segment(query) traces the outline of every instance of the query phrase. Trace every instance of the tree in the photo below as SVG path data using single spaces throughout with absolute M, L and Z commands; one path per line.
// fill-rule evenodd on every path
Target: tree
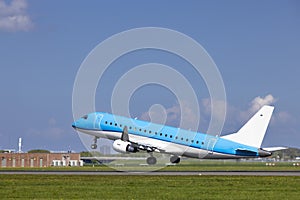
M 28 151 L 28 153 L 50 153 L 50 151 L 48 150 L 39 149 L 36 149 Z
M 80 151 L 80 156 L 83 157 L 92 157 L 93 156 L 90 152 L 86 151 L 82 151 L 81 153 Z

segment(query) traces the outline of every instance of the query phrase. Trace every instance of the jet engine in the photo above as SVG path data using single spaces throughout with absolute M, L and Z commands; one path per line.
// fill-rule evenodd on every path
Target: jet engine
M 118 152 L 122 153 L 126 153 L 133 152 L 133 153 L 138 151 L 137 147 L 134 147 L 130 142 L 124 141 L 117 139 L 119 140 L 115 140 L 113 144 L 113 149 Z

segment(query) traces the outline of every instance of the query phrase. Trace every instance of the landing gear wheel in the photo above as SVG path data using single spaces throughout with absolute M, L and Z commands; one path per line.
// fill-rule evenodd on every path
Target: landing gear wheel
M 157 161 L 157 159 L 155 157 L 151 156 L 152 157 L 148 157 L 147 160 L 147 164 L 151 165 L 155 165 Z
M 100 138 L 96 136 L 95 136 L 93 140 L 94 143 L 91 145 L 91 149 L 97 149 L 97 140 Z
M 179 163 L 180 161 L 180 157 L 176 156 L 171 156 L 170 158 L 170 162 L 173 163 Z
M 91 147 L 91 149 L 97 149 L 97 144 L 92 144 Z

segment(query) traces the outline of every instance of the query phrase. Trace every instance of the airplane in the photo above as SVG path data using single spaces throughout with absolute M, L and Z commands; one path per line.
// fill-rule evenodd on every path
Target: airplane
M 272 151 L 281 150 L 283 147 L 278 147 L 262 148 L 261 145 L 274 109 L 274 107 L 265 105 L 239 130 L 235 133 L 223 136 L 215 136 L 211 135 L 153 123 L 136 119 L 128 118 L 102 112 L 96 112 L 85 115 L 72 124 L 73 128 L 83 133 L 94 136 L 94 141 L 90 148 L 97 149 L 97 139 L 102 138 L 113 140 L 113 149 L 118 152 L 123 153 L 134 153 L 142 151 L 148 152 L 150 156 L 146 160 L 148 165 L 153 165 L 157 163 L 157 159 L 153 155 L 154 152 L 162 153 L 171 155 L 170 160 L 171 163 L 179 163 L 181 156 L 202 159 L 235 159 L 244 158 L 267 157 L 272 155 Z

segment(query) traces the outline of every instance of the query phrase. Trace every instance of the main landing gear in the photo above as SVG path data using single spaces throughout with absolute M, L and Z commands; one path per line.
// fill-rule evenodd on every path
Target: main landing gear
M 153 156 L 153 152 L 148 152 L 150 155 L 151 156 L 146 159 L 148 160 L 146 160 L 148 165 L 155 165 L 157 163 L 157 159 Z
M 91 149 L 97 149 L 97 140 L 100 138 L 96 136 L 95 135 L 93 142 L 95 143 L 91 144 Z
M 146 161 L 147 161 L 147 164 L 151 165 L 155 165 L 157 163 L 157 159 L 154 157 L 152 153 L 151 152 L 150 157 L 148 157 Z M 180 163 L 180 157 L 176 156 L 171 156 L 170 158 L 170 162 L 176 164 Z
M 153 156 L 149 156 L 151 157 L 148 157 L 146 161 L 147 161 L 147 164 L 151 165 L 155 165 L 157 163 L 157 159 Z
M 170 158 L 170 162 L 175 164 L 176 162 L 176 164 L 180 162 L 180 157 L 176 156 L 171 156 Z

